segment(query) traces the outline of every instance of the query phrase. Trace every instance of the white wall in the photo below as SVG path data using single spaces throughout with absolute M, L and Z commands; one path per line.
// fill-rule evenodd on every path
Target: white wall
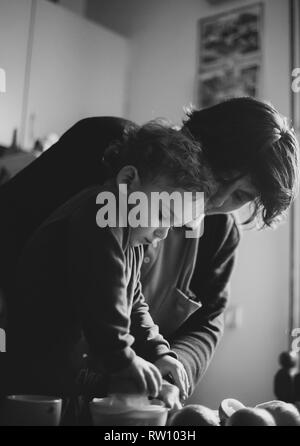
M 145 21 L 141 20 L 145 17 L 145 8 L 152 3 L 144 0 L 86 0 L 86 8 L 85 13 L 88 18 L 109 28 L 120 34 L 128 37 L 136 34 L 140 25 Z
M 51 132 L 60 134 L 82 117 L 104 114 L 115 115 L 123 115 L 125 106 L 127 74 L 129 55 L 128 43 L 126 39 L 89 21 L 70 11 L 59 6 L 42 0 L 38 0 L 37 4 L 34 30 L 27 113 L 25 147 L 31 148 L 35 139 L 42 137 Z
M 196 61 L 198 48 L 197 41 L 197 22 L 201 18 L 238 7 L 257 2 L 256 0 L 250 1 L 245 0 L 228 2 L 220 6 L 210 6 L 206 0 L 190 0 L 183 2 L 179 0 L 172 0 L 172 9 L 169 0 L 154 0 L 144 3 L 143 13 L 137 7 L 137 18 L 138 24 L 135 31 L 133 41 L 133 56 L 131 80 L 129 117 L 140 122 L 145 121 L 152 117 L 165 115 L 177 122 L 182 116 L 182 106 L 194 101 Z M 265 71 L 263 76 L 262 97 L 271 98 L 274 104 L 282 109 L 284 113 L 289 113 L 288 98 L 288 68 L 289 49 L 288 44 L 289 34 L 287 20 L 288 0 L 267 0 L 261 2 L 266 5 L 265 12 Z
M 232 302 L 240 304 L 243 314 L 243 323 L 241 327 L 233 330 L 228 330 L 205 377 L 191 401 L 202 403 L 215 408 L 224 397 L 236 397 L 248 404 L 252 404 L 273 398 L 272 388 L 274 375 L 278 368 L 277 361 L 278 354 L 287 347 L 288 299 L 288 260 L 289 226 L 286 224 L 275 231 L 253 232 L 246 232 L 240 246 L 237 266 L 232 281 Z M 211 6 L 204 0 L 172 0 L 172 8 L 168 0 L 154 0 L 145 3 L 143 14 L 138 16 L 138 25 L 133 36 L 133 58 L 128 116 L 139 123 L 158 116 L 167 116 L 177 123 L 181 121 L 183 105 L 193 102 L 197 47 L 197 19 L 229 9 L 257 2 L 253 1 L 229 2 L 218 7 Z M 264 60 L 263 62 L 262 98 L 270 99 L 284 114 L 289 114 L 289 96 L 290 90 L 289 53 L 288 0 L 265 0 Z
M 216 408 L 221 399 L 228 397 L 237 398 L 249 405 L 268 400 L 274 399 L 273 388 L 273 378 L 279 367 L 277 359 L 280 352 L 287 349 L 288 307 L 288 259 L 289 227 L 287 223 L 275 231 L 254 232 L 250 231 L 245 232 L 240 247 L 231 286 L 231 303 L 239 305 L 242 310 L 242 325 L 236 329 L 227 329 L 221 344 L 207 373 L 191 401 L 196 401 L 200 398 L 204 403 Z
M 0 93 L 0 144 L 6 145 L 10 145 L 12 139 L 13 129 L 20 128 L 21 122 L 24 80 L 25 76 L 26 59 L 30 17 L 30 12 L 31 0 L 0 0 L 0 68 L 4 69 L 6 73 L 6 93 Z

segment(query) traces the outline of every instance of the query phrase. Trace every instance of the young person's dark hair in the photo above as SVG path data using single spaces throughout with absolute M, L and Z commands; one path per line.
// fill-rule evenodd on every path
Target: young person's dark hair
M 252 217 L 247 221 L 252 221 L 255 217 L 260 216 L 264 226 L 270 226 L 282 216 L 294 199 L 299 187 L 299 145 L 293 129 L 289 126 L 288 122 L 271 104 L 246 97 L 230 99 L 217 105 L 200 110 L 193 110 L 187 113 L 187 118 L 184 123 L 183 130 L 188 130 L 201 145 L 204 155 L 214 174 L 221 184 L 241 176 L 249 175 L 253 184 L 260 193 L 253 203 Z
M 142 126 L 130 125 L 125 128 L 122 138 L 109 145 L 104 154 L 103 161 L 109 170 L 111 175 L 114 176 L 126 165 L 132 165 L 137 168 L 142 181 L 157 179 L 162 176 L 166 176 L 170 182 L 170 186 L 187 190 L 209 193 L 210 179 L 209 172 L 204 171 L 204 165 L 203 154 L 200 145 L 191 135 L 187 136 L 175 129 L 169 124 L 160 120 L 153 120 Z

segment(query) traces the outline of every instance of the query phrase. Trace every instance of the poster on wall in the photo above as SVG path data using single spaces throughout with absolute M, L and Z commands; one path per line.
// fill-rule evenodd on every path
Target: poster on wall
M 197 74 L 197 106 L 202 107 L 213 105 L 227 98 L 239 96 L 247 96 L 258 97 L 260 88 L 262 49 L 262 25 L 263 7 L 260 3 L 204 19 L 199 21 L 199 52 Z

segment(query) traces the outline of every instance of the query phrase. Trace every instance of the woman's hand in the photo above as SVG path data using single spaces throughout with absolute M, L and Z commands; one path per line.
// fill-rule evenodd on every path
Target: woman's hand
M 140 357 L 136 356 L 128 367 L 112 375 L 110 386 L 110 392 L 135 393 L 145 394 L 147 395 L 156 398 L 161 390 L 162 384 L 162 377 L 160 372 L 156 366 Z
M 170 374 L 180 391 L 180 396 L 182 399 L 186 399 L 188 395 L 189 387 L 189 383 L 187 374 L 183 365 L 181 362 L 169 355 L 165 355 L 155 362 L 156 367 L 159 369 L 163 377 Z

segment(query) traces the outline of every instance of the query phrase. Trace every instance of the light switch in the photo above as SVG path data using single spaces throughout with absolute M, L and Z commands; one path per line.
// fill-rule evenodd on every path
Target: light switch
M 0 352 L 2 353 L 6 352 L 6 334 L 4 330 L 2 329 L 0 329 Z

